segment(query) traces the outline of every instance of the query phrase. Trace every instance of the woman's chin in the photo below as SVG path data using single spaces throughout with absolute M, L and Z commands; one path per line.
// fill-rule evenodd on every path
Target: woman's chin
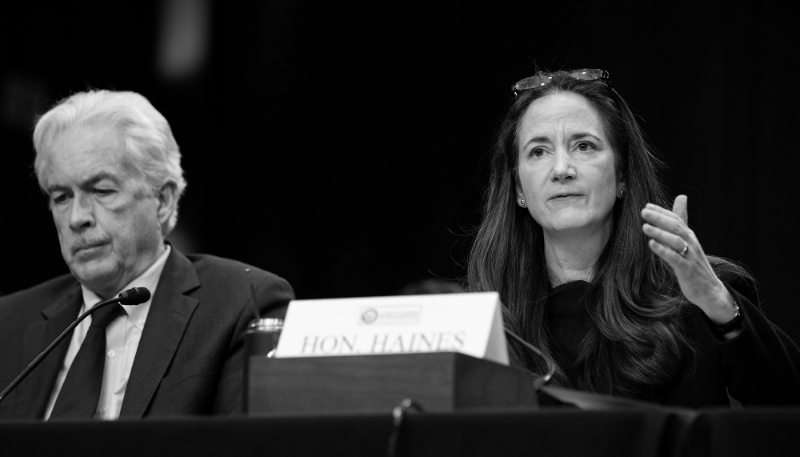
M 553 221 L 546 226 L 542 226 L 544 231 L 550 235 L 558 237 L 575 235 L 580 236 L 589 236 L 594 233 L 602 233 L 610 225 L 610 221 L 589 220 L 585 217 L 579 217 L 563 218 Z

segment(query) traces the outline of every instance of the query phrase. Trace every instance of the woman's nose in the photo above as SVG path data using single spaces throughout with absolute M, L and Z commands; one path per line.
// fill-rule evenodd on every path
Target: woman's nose
M 576 173 L 572 158 L 568 151 L 558 148 L 555 152 L 552 173 L 552 177 L 553 181 L 558 181 L 575 179 Z

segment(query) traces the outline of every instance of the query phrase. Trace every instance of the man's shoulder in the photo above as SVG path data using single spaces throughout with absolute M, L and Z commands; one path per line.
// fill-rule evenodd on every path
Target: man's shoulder
M 275 313 L 282 315 L 290 300 L 294 299 L 294 292 L 290 284 L 280 276 L 240 261 L 204 254 L 182 254 L 174 259 L 174 267 L 191 269 L 191 272 L 182 276 L 196 275 L 196 286 L 185 290 L 186 295 L 198 300 L 200 304 L 197 312 L 219 319 L 220 313 L 227 314 L 238 320 L 244 309 L 251 310 L 254 294 L 257 305 L 262 313 Z M 169 273 L 173 279 L 176 271 Z M 183 283 L 190 284 L 190 280 Z
M 27 309 L 34 308 L 44 308 L 60 297 L 71 288 L 80 286 L 77 280 L 70 274 L 65 274 L 28 288 L 0 297 L 0 310 L 23 306 Z
M 206 254 L 184 254 L 191 263 L 204 287 L 216 285 L 225 289 L 229 288 L 244 289 L 249 292 L 249 284 L 253 284 L 257 288 L 264 286 L 280 289 L 286 289 L 293 294 L 291 287 L 285 279 L 273 273 L 237 260 Z
M 236 277 L 244 276 L 245 277 L 250 276 L 253 280 L 276 279 L 281 277 L 273 273 L 237 260 L 206 254 L 185 254 L 200 276 L 210 275 L 232 275 Z

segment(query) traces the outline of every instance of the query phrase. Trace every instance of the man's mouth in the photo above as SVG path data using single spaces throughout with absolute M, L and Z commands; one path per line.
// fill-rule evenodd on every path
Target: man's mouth
M 77 254 L 77 253 L 99 247 L 107 244 L 107 241 L 102 240 L 100 241 L 96 241 L 81 243 L 73 248 L 73 254 Z

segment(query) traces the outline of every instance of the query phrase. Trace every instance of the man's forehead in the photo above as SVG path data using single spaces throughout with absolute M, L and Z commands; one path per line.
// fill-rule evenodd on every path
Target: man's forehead
M 60 157 L 81 153 L 86 153 L 105 154 L 110 152 L 121 151 L 125 149 L 124 135 L 111 127 L 103 125 L 74 125 L 60 132 L 54 136 L 49 148 L 51 153 Z
M 71 129 L 56 137 L 48 151 L 43 157 L 46 186 L 79 185 L 105 178 L 120 180 L 136 172 L 136 168 L 132 156 L 126 151 L 123 138 L 116 132 L 109 129 L 99 132 L 86 128 L 82 128 L 78 131 Z

